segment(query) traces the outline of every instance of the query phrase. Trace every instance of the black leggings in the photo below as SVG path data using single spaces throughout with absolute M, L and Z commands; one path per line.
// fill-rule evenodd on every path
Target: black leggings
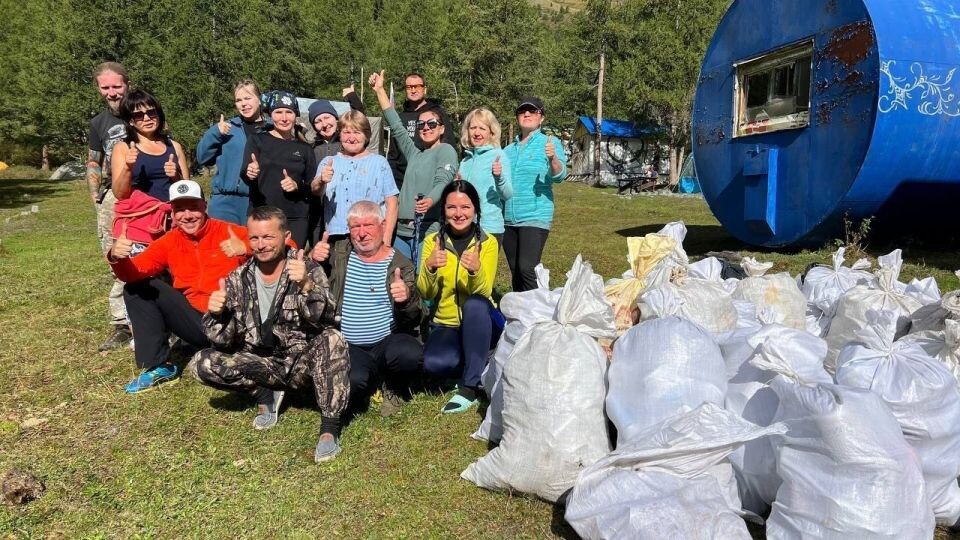
M 135 346 L 135 358 L 137 366 L 142 369 L 149 369 L 167 361 L 169 356 L 169 346 L 166 333 L 171 332 L 186 342 L 198 348 L 209 347 L 209 343 L 201 324 L 201 314 L 190 304 L 182 293 L 160 279 L 150 278 L 139 282 L 127 284 L 124 288 L 124 300 L 131 323 Z
M 537 227 L 518 226 L 506 226 L 503 241 L 503 247 L 512 276 L 512 290 L 516 292 L 531 290 L 537 288 L 535 268 L 540 262 L 543 250 L 550 230 Z

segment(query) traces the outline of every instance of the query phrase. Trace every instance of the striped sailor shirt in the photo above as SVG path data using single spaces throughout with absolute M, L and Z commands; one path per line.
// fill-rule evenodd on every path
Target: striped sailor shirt
M 387 288 L 387 276 L 388 268 L 393 258 L 393 254 L 381 261 L 368 263 L 361 260 L 355 252 L 351 252 L 347 264 L 341 310 L 341 331 L 347 342 L 356 345 L 373 345 L 386 337 L 392 332 L 394 323 L 392 301 Z

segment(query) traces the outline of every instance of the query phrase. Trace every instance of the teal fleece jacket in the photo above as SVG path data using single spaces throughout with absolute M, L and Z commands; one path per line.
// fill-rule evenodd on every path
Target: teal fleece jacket
M 483 230 L 492 234 L 502 234 L 505 230 L 503 213 L 504 207 L 504 201 L 509 200 L 513 193 L 511 178 L 511 164 L 509 159 L 501 148 L 490 145 L 486 145 L 478 147 L 464 149 L 465 156 L 459 166 L 459 173 L 462 179 L 472 184 L 478 191 L 481 203 L 480 225 Z M 492 173 L 492 165 L 499 156 L 503 174 L 496 178 Z
M 510 226 L 531 226 L 550 230 L 552 224 L 555 207 L 554 203 L 553 184 L 561 182 L 567 177 L 567 158 L 564 152 L 562 142 L 555 137 L 547 136 L 541 129 L 531 133 L 526 142 L 521 143 L 519 135 L 504 150 L 511 163 L 511 180 L 514 188 L 513 195 L 505 204 L 504 213 L 505 223 Z M 548 140 L 552 140 L 557 158 L 563 164 L 559 174 L 555 176 L 551 175 L 545 148 Z
M 456 151 L 450 144 L 442 143 L 429 150 L 419 150 L 405 129 L 397 112 L 391 107 L 382 112 L 394 136 L 394 141 L 406 159 L 407 163 L 399 196 L 399 205 L 397 234 L 406 237 L 413 237 L 413 228 L 405 224 L 403 220 L 413 220 L 415 216 L 415 200 L 418 192 L 434 201 L 434 205 L 426 212 L 425 219 L 437 222 L 440 218 L 439 200 L 443 190 L 456 174 L 458 165 Z

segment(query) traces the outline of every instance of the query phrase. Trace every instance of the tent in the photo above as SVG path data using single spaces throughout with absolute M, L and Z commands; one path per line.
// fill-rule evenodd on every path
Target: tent
M 632 122 L 620 120 L 603 119 L 601 127 L 601 138 L 600 167 L 601 183 L 605 185 L 616 185 L 617 177 L 638 176 L 652 169 L 660 175 L 669 175 L 669 151 L 661 141 L 664 132 L 662 128 L 654 127 L 642 127 Z M 596 117 L 579 116 L 573 135 L 570 160 L 572 177 L 590 177 L 594 172 L 594 165 L 596 138 Z

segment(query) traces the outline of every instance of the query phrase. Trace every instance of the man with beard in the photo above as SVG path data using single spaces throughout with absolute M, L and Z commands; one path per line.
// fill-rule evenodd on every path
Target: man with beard
M 428 111 L 434 111 L 439 116 L 442 125 L 447 126 L 441 141 L 456 148 L 457 144 L 455 131 L 448 115 L 437 99 L 427 97 L 427 88 L 424 77 L 421 73 L 411 72 L 406 75 L 404 88 L 406 93 L 406 99 L 401 110 L 397 111 L 410 136 L 418 148 L 424 150 L 424 145 L 415 126 L 421 113 Z M 395 140 L 392 140 L 387 157 L 398 189 L 402 186 L 407 163 Z
M 247 259 L 247 232 L 244 227 L 209 218 L 206 213 L 207 206 L 198 183 L 190 180 L 181 180 L 171 185 L 169 192 L 174 228 L 131 259 L 133 242 L 126 238 L 125 230 L 114 242 L 107 258 L 116 276 L 127 284 L 123 289 L 123 296 L 133 329 L 136 365 L 143 371 L 124 388 L 127 393 L 138 393 L 179 377 L 180 367 L 169 360 L 170 350 L 167 335 L 172 333 L 193 347 L 200 348 L 210 345 L 201 325 L 201 314 L 207 311 L 209 298 L 218 288 L 220 281 Z
M 108 253 L 112 244 L 112 230 L 115 204 L 117 200 L 111 190 L 111 161 L 113 145 L 125 137 L 124 121 L 119 118 L 120 103 L 128 89 L 128 75 L 123 66 L 115 62 L 103 62 L 94 71 L 94 80 L 98 90 L 106 105 L 105 109 L 91 120 L 88 140 L 89 146 L 86 177 L 91 198 L 97 214 L 97 232 L 104 254 Z M 123 283 L 116 278 L 108 295 L 110 322 L 113 329 L 110 335 L 97 349 L 102 352 L 122 347 L 129 343 L 131 336 L 128 320 L 123 300 Z
M 313 389 L 321 413 L 321 434 L 315 449 L 315 461 L 320 462 L 334 458 L 341 450 L 338 442 L 340 417 L 347 405 L 350 392 L 348 349 L 342 335 L 335 327 L 336 306 L 331 296 L 326 276 L 320 265 L 305 262 L 303 250 L 286 249 L 285 243 L 291 238 L 284 213 L 276 207 L 262 206 L 251 211 L 247 226 L 253 257 L 219 282 L 219 289 L 211 294 L 202 328 L 214 347 L 198 351 L 190 365 L 194 376 L 202 383 L 218 389 L 247 393 L 257 401 L 258 409 L 252 425 L 262 431 L 276 425 L 285 390 Z

